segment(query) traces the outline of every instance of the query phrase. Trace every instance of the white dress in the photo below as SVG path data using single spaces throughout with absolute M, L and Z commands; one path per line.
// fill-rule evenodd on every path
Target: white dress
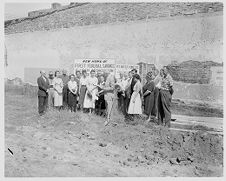
M 137 81 L 137 82 L 134 86 L 132 95 L 130 101 L 130 102 L 128 110 L 128 114 L 142 114 L 142 104 L 141 97 L 139 92 L 142 90 L 142 86 L 140 81 Z M 133 102 L 133 100 L 135 96 L 136 93 L 138 93 L 135 99 L 135 102 Z
M 61 78 L 56 78 L 56 76 L 53 80 L 54 96 L 54 106 L 62 106 L 63 104 L 63 99 L 62 95 L 63 87 L 63 82 Z
M 98 91 L 98 88 L 95 86 L 93 86 L 98 84 L 98 80 L 97 77 L 88 77 L 87 80 L 87 90 L 85 96 L 84 103 L 83 107 L 86 108 L 95 108 L 95 100 L 99 99 L 98 98 L 96 95 Z M 91 91 L 92 97 L 91 99 L 88 95 L 87 96 L 89 90 L 90 93 Z

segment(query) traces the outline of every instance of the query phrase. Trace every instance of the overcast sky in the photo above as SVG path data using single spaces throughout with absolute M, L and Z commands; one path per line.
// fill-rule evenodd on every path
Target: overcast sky
M 45 9 L 47 9 L 51 7 L 51 3 L 6 3 L 5 6 L 5 13 L 4 11 L 5 16 L 5 20 L 15 19 L 16 18 L 27 17 L 28 13 L 28 12 L 36 10 Z M 69 4 L 70 3 L 65 3 L 61 5 Z

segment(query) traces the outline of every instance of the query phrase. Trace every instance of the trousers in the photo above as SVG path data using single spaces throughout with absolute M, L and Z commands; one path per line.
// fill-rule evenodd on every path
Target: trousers
M 45 110 L 46 111 L 48 104 L 48 96 L 38 96 L 38 110 L 39 114 L 44 114 Z
M 169 91 L 165 90 L 160 90 L 159 93 L 158 109 L 159 115 L 159 123 L 164 125 L 168 127 L 170 127 L 171 115 L 171 101 L 172 97 Z
M 52 88 L 50 88 L 48 94 L 48 106 L 50 107 L 54 107 L 54 89 Z

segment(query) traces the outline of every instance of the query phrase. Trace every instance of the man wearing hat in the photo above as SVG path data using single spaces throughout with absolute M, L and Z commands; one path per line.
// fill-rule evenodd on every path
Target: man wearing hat
M 54 91 L 53 84 L 54 74 L 51 70 L 49 73 L 49 78 L 48 76 L 50 86 L 49 87 L 49 94 L 48 98 L 49 108 L 54 106 Z

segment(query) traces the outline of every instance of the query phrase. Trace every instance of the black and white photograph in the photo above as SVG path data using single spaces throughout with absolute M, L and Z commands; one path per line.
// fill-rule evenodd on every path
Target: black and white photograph
M 2 108 L 4 112 L 3 121 L 3 174 L 4 179 L 29 177 L 36 178 L 70 177 L 76 178 L 81 177 L 110 177 L 131 179 L 127 177 L 155 177 L 167 179 L 177 177 L 196 177 L 222 179 L 224 175 L 224 85 L 223 37 L 224 27 L 224 1 L 153 1 L 89 1 L 79 1 L 75 2 L 65 1 L 30 1 L 6 1 L 2 3 L 4 7 L 2 47 L 3 97 Z

